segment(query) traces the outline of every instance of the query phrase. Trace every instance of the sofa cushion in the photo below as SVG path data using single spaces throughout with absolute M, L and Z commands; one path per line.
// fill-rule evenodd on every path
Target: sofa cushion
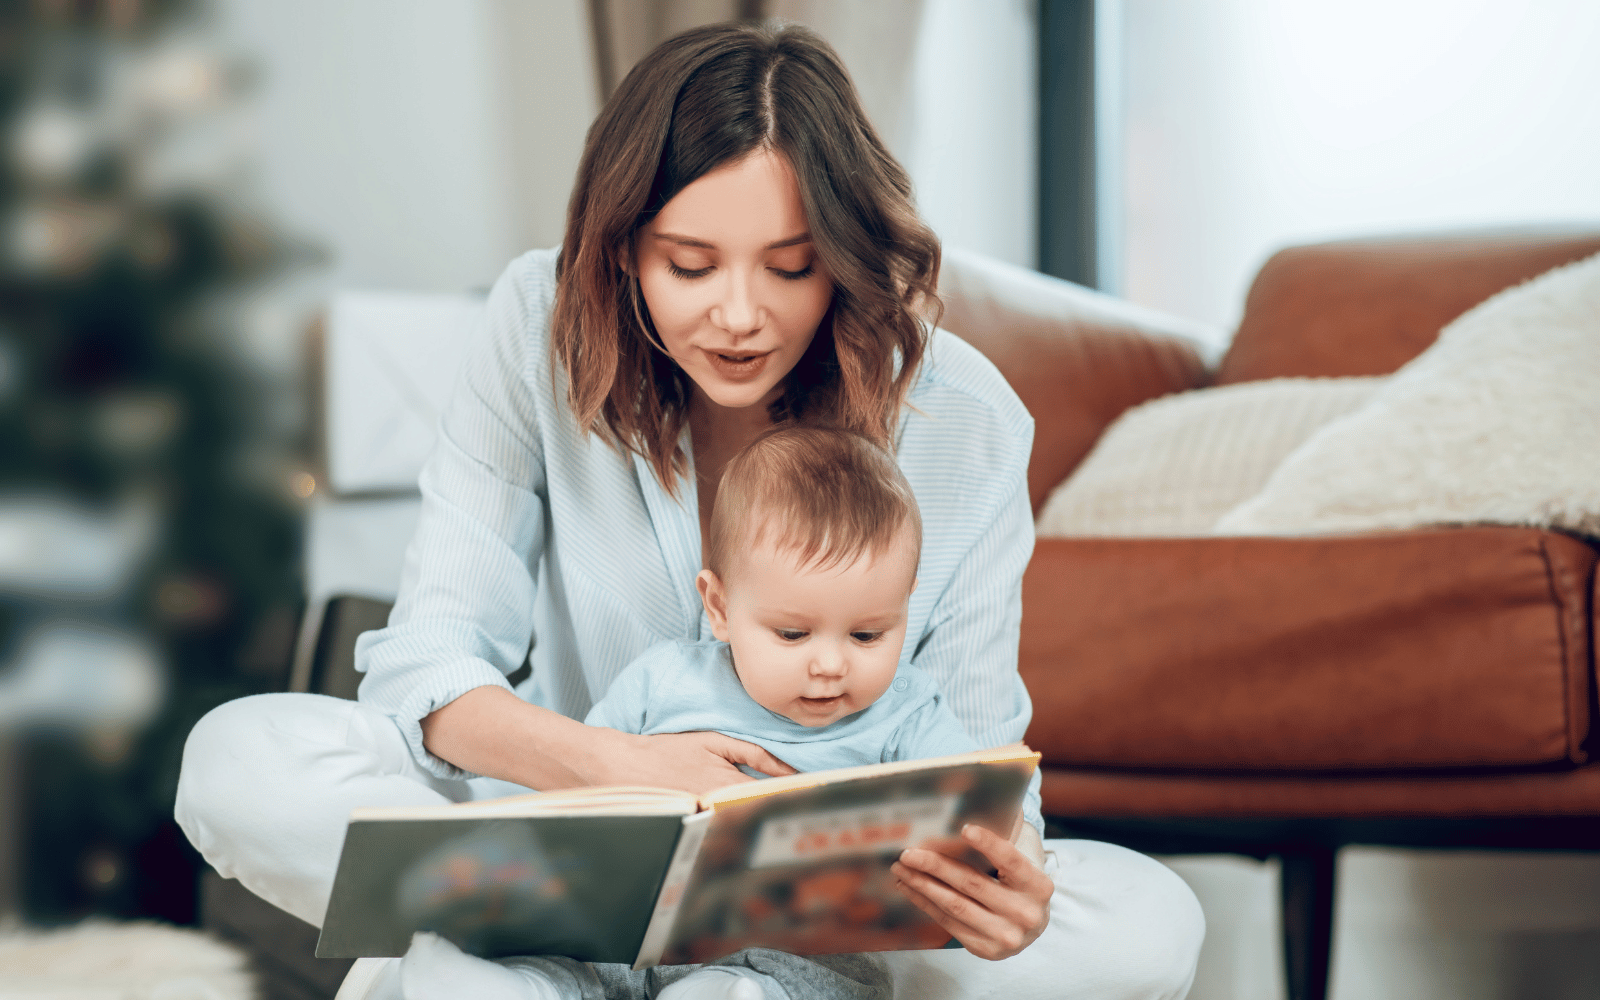
M 1037 513 L 1048 493 L 1078 465 L 1108 425 L 1127 408 L 1164 394 L 1202 386 L 1210 379 L 1206 344 L 1220 342 L 1220 334 L 1202 324 L 1127 303 L 1119 299 L 996 260 L 947 248 L 938 287 L 945 307 L 941 325 L 976 346 L 1000 370 L 1036 422 L 1028 476 L 1033 510 Z
M 1284 460 L 1259 493 L 1222 518 L 1216 530 L 1231 534 L 1298 534 L 1409 528 L 1431 524 L 1492 523 L 1553 527 L 1600 538 L 1600 463 L 1592 455 L 1600 428 L 1600 253 L 1495 295 L 1448 325 L 1435 344 L 1402 368 L 1357 411 L 1323 428 Z
M 1318 538 L 1040 539 L 1025 577 L 1019 668 L 1033 699 L 1034 719 L 1026 737 L 1047 765 L 1313 771 L 1534 765 L 1583 760 L 1588 725 L 1591 658 L 1587 615 L 1596 551 L 1575 538 L 1534 529 L 1496 527 Z
M 1429 346 L 1445 324 L 1496 292 L 1553 268 L 1600 251 L 1600 232 L 1590 231 L 1528 231 L 1451 236 L 1355 240 L 1286 249 L 1274 255 L 1259 271 L 1248 294 L 1244 316 L 1217 373 L 1217 385 L 1280 377 L 1389 374 Z
M 1344 379 L 1277 379 L 1173 394 L 1135 407 L 1117 419 L 1070 477 L 1050 494 L 1036 522 L 1040 536 L 1192 536 L 1209 534 L 1220 517 L 1262 488 L 1282 460 L 1321 427 L 1364 404 L 1384 377 L 1360 377 Z

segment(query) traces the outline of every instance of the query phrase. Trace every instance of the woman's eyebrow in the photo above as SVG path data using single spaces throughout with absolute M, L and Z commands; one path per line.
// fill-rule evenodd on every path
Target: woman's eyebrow
M 655 233 L 654 239 L 685 246 L 711 250 L 717 249 L 715 245 L 709 242 L 688 236 L 670 233 Z
M 686 235 L 671 233 L 654 233 L 654 239 L 684 246 L 710 250 L 717 249 L 716 245 L 707 241 Z M 811 242 L 812 237 L 808 231 L 788 238 L 767 244 L 763 249 L 770 250 L 779 249 Z

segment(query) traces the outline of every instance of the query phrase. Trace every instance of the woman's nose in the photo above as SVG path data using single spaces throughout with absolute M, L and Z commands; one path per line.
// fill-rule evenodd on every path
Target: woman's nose
M 737 337 L 755 332 L 761 325 L 761 311 L 754 288 L 755 276 L 730 272 L 720 300 L 713 308 L 711 318 L 716 325 Z

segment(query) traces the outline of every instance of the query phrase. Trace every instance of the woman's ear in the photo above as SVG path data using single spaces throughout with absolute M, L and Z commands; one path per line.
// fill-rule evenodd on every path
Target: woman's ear
M 638 273 L 637 260 L 637 235 L 635 234 L 626 240 L 616 258 L 618 266 L 624 275 L 630 278 L 636 278 Z
M 717 639 L 726 642 L 730 640 L 727 619 L 727 608 L 726 591 L 722 581 L 716 573 L 709 569 L 704 569 L 696 576 L 696 585 L 711 624 L 713 633 Z

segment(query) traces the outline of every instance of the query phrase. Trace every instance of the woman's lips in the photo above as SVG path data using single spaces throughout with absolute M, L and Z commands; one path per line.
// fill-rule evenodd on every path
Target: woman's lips
M 760 376 L 771 356 L 771 352 L 756 354 L 741 353 L 725 354 L 702 349 L 713 369 L 724 379 L 735 382 L 751 381 Z

